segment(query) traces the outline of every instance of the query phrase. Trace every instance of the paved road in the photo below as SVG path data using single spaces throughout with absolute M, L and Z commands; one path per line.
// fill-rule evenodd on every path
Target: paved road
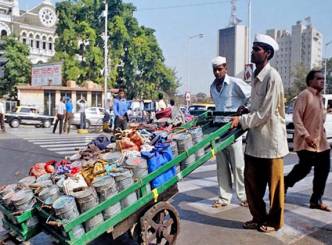
M 312 210 L 307 207 L 312 187 L 312 173 L 293 188 L 289 189 L 286 206 L 285 221 L 285 228 L 273 234 L 263 234 L 253 230 L 245 230 L 241 228 L 242 223 L 250 219 L 249 209 L 238 206 L 238 202 L 235 197 L 231 206 L 221 209 L 212 209 L 211 204 L 218 193 L 215 169 L 215 161 L 211 160 L 182 181 L 179 185 L 180 192 L 171 200 L 181 215 L 181 230 L 177 244 L 295 244 L 332 244 L 332 214 L 316 210 Z M 9 134 L 0 136 L 0 166 L 2 170 L 0 174 L 1 183 L 9 183 L 24 176 L 32 163 L 52 159 L 61 160 L 64 155 L 73 153 L 75 149 L 83 146 L 98 134 L 79 135 L 75 132 L 65 135 L 52 134 L 49 129 L 25 128 L 9 129 Z M 289 172 L 297 159 L 296 154 L 290 153 L 285 159 L 285 173 Z M 325 197 L 326 202 L 332 207 L 332 176 L 328 180 Z M 33 239 L 33 244 L 50 244 L 44 234 Z

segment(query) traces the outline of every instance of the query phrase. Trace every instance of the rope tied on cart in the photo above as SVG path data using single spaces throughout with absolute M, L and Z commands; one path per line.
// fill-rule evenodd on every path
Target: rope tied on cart
M 152 189 L 152 193 L 155 204 L 158 200 L 158 196 L 159 196 L 158 190 L 159 189 L 156 188 Z
M 216 154 L 215 151 L 214 147 L 212 145 L 211 150 L 212 151 L 210 151 L 212 155 L 212 158 L 214 158 Z

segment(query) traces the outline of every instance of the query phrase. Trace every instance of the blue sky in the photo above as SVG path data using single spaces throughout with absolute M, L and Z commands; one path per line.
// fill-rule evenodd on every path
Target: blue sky
M 182 92 L 188 89 L 193 93 L 202 92 L 208 93 L 209 85 L 213 81 L 213 76 L 210 63 L 212 58 L 217 55 L 217 30 L 228 26 L 231 8 L 230 0 L 132 0 L 123 0 L 126 2 L 131 2 L 138 8 L 135 14 L 140 24 L 155 29 L 157 38 L 166 60 L 166 64 L 177 71 L 177 75 L 183 85 L 178 92 Z M 274 28 L 291 30 L 291 26 L 298 20 L 302 20 L 306 17 L 310 15 L 312 23 L 324 36 L 324 43 L 332 40 L 332 0 L 252 0 L 252 37 L 256 33 L 263 33 L 268 29 Z M 247 10 L 248 0 L 237 0 L 237 14 L 239 18 L 243 20 L 242 24 L 247 24 Z M 20 0 L 20 7 L 23 9 L 29 9 L 41 2 L 41 0 Z M 332 44 L 327 47 L 324 56 L 332 57 Z M 188 41 L 189 37 L 200 33 L 204 34 L 204 38 L 193 38 Z M 190 83 L 187 82 L 188 72 L 189 73 Z

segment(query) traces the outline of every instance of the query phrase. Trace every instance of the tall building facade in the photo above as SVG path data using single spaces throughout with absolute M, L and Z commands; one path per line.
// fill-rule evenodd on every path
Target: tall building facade
M 218 41 L 218 55 L 226 57 L 227 61 L 228 70 L 228 74 L 239 77 L 243 78 L 244 68 L 248 58 L 247 31 L 247 27 L 243 25 L 235 25 L 230 27 L 219 30 Z
M 43 0 L 41 3 L 30 10 L 26 11 L 20 10 L 18 0 L 0 0 L 0 33 L 1 37 L 13 34 L 22 42 L 28 45 L 30 49 L 30 53 L 29 58 L 33 64 L 47 62 L 55 53 L 54 44 L 56 36 L 55 36 L 57 17 L 56 18 L 55 8 L 49 0 Z
M 304 24 L 300 21 L 297 21 L 295 25 L 292 26 L 292 31 L 272 29 L 266 31 L 266 34 L 271 36 L 278 42 L 280 49 L 276 52 L 275 57 L 271 60 L 271 64 L 278 70 L 284 83 L 285 88 L 291 88 L 293 84 L 295 71 L 299 65 L 303 65 L 305 69 L 309 70 L 316 67 L 321 67 L 322 63 L 322 54 L 323 38 L 322 34 L 309 23 Z

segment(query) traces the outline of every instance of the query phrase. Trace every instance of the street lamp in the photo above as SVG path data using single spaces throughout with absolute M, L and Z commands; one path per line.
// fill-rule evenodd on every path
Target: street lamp
M 251 51 L 251 47 L 250 49 L 251 43 L 251 23 L 252 19 L 251 16 L 252 10 L 251 5 L 252 7 L 251 2 L 251 0 L 249 0 L 248 3 L 248 23 L 247 40 L 248 49 L 247 52 L 248 50 L 247 64 L 250 64 L 251 60 L 250 61 Z
M 200 33 L 200 34 L 193 35 L 188 37 L 187 42 L 187 82 L 187 86 L 186 90 L 189 91 L 189 87 L 190 73 L 190 40 L 194 39 L 195 38 L 200 38 L 200 39 L 204 37 L 204 34 Z
M 324 95 L 326 92 L 327 76 L 327 63 L 326 50 L 329 45 L 332 44 L 332 40 L 330 41 L 325 44 L 325 55 L 324 70 Z
M 107 33 L 108 25 L 108 4 L 107 0 L 104 0 L 105 8 L 103 15 L 104 14 L 105 21 L 104 40 L 104 108 L 107 108 L 107 89 L 108 71 L 108 31 Z

